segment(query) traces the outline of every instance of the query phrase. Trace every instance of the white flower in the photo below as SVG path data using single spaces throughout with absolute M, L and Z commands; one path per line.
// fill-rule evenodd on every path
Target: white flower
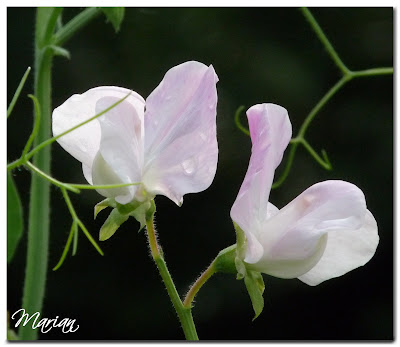
M 340 276 L 368 262 L 374 254 L 379 241 L 376 222 L 372 214 L 367 209 L 363 192 L 353 184 L 342 181 L 326 181 L 313 185 L 280 210 L 269 202 L 269 195 L 276 167 L 280 164 L 284 151 L 290 140 L 292 133 L 291 125 L 287 112 L 283 107 L 272 104 L 260 104 L 252 107 L 247 111 L 252 142 L 252 153 L 248 170 L 238 195 L 231 210 L 231 217 L 246 235 L 247 243 L 243 259 L 249 269 L 282 278 L 297 278 L 310 285 L 316 285 L 326 280 Z
M 103 115 L 66 135 L 58 139 L 58 143 L 68 152 L 82 163 L 83 172 L 86 179 L 90 184 L 99 185 L 142 182 L 142 185 L 119 188 L 98 190 L 103 196 L 114 198 L 123 205 L 133 200 L 142 201 L 157 194 L 165 195 L 179 205 L 182 203 L 184 194 L 203 191 L 209 187 L 215 175 L 218 157 L 218 149 L 216 135 L 216 112 L 217 96 L 216 85 L 218 78 L 212 66 L 208 66 L 191 60 L 169 70 L 160 84 L 149 96 L 146 101 L 138 94 L 134 92 L 121 103 Z M 53 132 L 55 136 L 92 117 L 109 107 L 127 95 L 131 91 L 118 87 L 96 87 L 80 95 L 74 95 L 53 111 Z

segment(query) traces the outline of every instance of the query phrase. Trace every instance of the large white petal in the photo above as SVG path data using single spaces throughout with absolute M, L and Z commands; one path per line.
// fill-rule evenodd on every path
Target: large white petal
M 138 94 L 127 89 L 118 87 L 106 86 L 91 89 L 82 94 L 75 94 L 68 99 L 53 111 L 52 123 L 53 135 L 56 136 L 73 127 L 96 115 L 96 105 L 99 99 L 106 97 L 114 97 L 120 99 L 124 97 L 130 92 L 133 92 L 124 102 L 131 103 L 135 108 L 144 104 L 143 98 Z M 69 153 L 83 164 L 83 169 L 85 176 L 89 183 L 92 183 L 91 170 L 93 161 L 100 147 L 100 142 L 101 132 L 98 120 L 96 119 L 80 127 L 56 141 Z
M 259 104 L 250 108 L 247 112 L 252 143 L 252 152 L 248 169 L 240 190 L 231 210 L 231 217 L 241 228 L 245 233 L 248 240 L 251 239 L 251 233 L 258 237 L 260 227 L 270 215 L 269 210 L 276 212 L 270 205 L 268 201 L 275 170 L 282 160 L 283 153 L 289 142 L 292 134 L 291 124 L 286 109 L 280 106 L 273 104 Z M 255 263 L 260 256 L 260 251 L 255 254 L 251 255 L 251 249 L 256 249 L 248 246 L 248 253 L 246 259 Z
M 299 277 L 299 279 L 309 285 L 313 286 L 317 285 L 326 280 L 341 276 L 350 271 L 366 264 L 374 255 L 379 242 L 378 229 L 377 224 L 372 214 L 367 209 L 363 226 L 355 230 L 338 230 L 329 232 L 326 248 L 319 262 L 310 271 Z
M 184 194 L 202 191 L 209 187 L 215 175 L 218 157 L 218 149 L 216 135 L 216 114 L 217 96 L 216 85 L 218 78 L 212 66 L 208 67 L 198 62 L 191 61 L 177 66 L 169 70 L 160 84 L 146 100 L 145 125 L 145 169 L 143 179 L 147 190 L 155 194 L 163 194 L 178 204 L 182 203 Z
M 93 184 L 111 184 L 141 182 L 143 163 L 143 125 L 144 105 L 140 102 L 134 104 L 124 101 L 109 111 L 105 114 L 98 118 L 101 129 L 100 149 L 95 158 L 92 169 Z M 117 202 L 124 204 L 132 200 L 138 187 L 138 186 L 123 187 L 125 188 L 99 190 L 99 193 L 105 196 L 115 198 Z M 114 96 L 107 96 L 98 100 L 96 107 L 96 113 L 98 113 L 114 104 L 119 99 Z
M 312 269 L 324 256 L 326 250 L 330 248 L 329 243 L 332 235 L 336 233 L 353 232 L 361 228 L 364 224 L 366 212 L 365 196 L 360 189 L 354 185 L 343 181 L 326 181 L 313 185 L 264 223 L 258 238 L 264 249 L 263 257 L 253 267 L 262 272 L 281 278 L 293 278 L 303 275 Z

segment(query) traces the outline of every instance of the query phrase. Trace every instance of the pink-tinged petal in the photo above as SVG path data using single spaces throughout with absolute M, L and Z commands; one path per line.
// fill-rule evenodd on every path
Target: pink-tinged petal
M 141 182 L 143 162 L 143 138 L 144 128 L 143 124 L 144 104 L 140 101 L 133 103 L 124 101 L 100 117 L 98 119 L 101 129 L 101 133 L 100 148 L 94 160 L 92 170 L 93 184 L 98 185 Z M 139 186 L 131 186 L 122 188 L 97 190 L 106 197 L 113 197 L 118 203 L 125 204 L 132 200 L 138 187 Z M 96 114 L 116 103 L 119 98 L 112 96 L 107 96 L 98 100 L 96 107 Z
M 252 143 L 252 152 L 248 169 L 238 195 L 231 209 L 231 217 L 241 228 L 245 233 L 248 240 L 252 232 L 257 238 L 260 225 L 270 216 L 269 210 L 270 206 L 268 201 L 275 170 L 282 160 L 283 153 L 289 142 L 292 134 L 291 124 L 286 109 L 280 106 L 273 104 L 259 104 L 250 108 L 247 112 Z M 256 257 L 248 255 L 249 259 L 256 259 Z
M 218 150 L 216 134 L 216 116 L 217 94 L 216 85 L 218 78 L 212 66 L 208 67 L 203 64 L 192 61 L 177 66 L 169 70 L 160 84 L 146 100 L 145 125 L 145 166 L 143 178 L 146 189 L 152 193 L 165 195 L 178 204 L 182 203 L 184 194 L 203 191 L 209 187 L 215 175 L 218 157 Z
M 54 110 L 52 120 L 53 135 L 56 136 L 64 132 L 96 115 L 96 105 L 99 100 L 104 97 L 114 97 L 118 99 L 125 97 L 129 92 L 133 92 L 124 102 L 131 103 L 136 108 L 139 104 L 144 105 L 144 100 L 140 95 L 127 89 L 118 87 L 107 86 L 105 87 L 99 87 L 91 89 L 82 94 L 75 94 Z M 92 184 L 91 170 L 93 161 L 100 147 L 101 131 L 99 121 L 96 119 L 78 128 L 56 141 L 69 153 L 83 164 L 84 175 L 88 182 Z
M 293 278 L 301 276 L 310 271 L 324 256 L 325 252 L 330 246 L 331 235 L 337 233 L 354 232 L 364 225 L 366 210 L 365 196 L 360 189 L 354 185 L 343 181 L 325 181 L 311 186 L 271 218 L 265 222 L 259 234 L 258 240 L 264 246 L 264 256 L 253 267 L 262 272 L 281 278 Z
M 372 214 L 367 209 L 364 222 L 361 228 L 357 229 L 348 229 L 332 231 L 328 233 L 328 238 L 326 248 L 319 262 L 310 271 L 299 277 L 299 279 L 309 285 L 313 286 L 317 285 L 326 280 L 341 276 L 350 271 L 366 264 L 374 255 L 379 242 L 378 229 L 377 224 Z

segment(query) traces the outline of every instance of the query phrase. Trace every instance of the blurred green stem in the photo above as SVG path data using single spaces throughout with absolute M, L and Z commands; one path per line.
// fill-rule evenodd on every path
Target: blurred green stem
M 42 310 L 48 262 L 49 232 L 50 206 L 49 208 L 50 196 L 49 181 L 40 179 L 39 175 L 33 175 L 31 183 L 28 230 L 27 260 L 22 302 L 22 306 L 29 315 Z M 42 7 L 37 9 L 36 16 L 34 59 L 34 93 L 40 106 L 41 122 L 34 140 L 34 147 L 49 138 L 51 134 L 51 72 L 54 50 L 47 48 L 54 45 L 53 36 L 57 21 L 63 8 Z M 33 165 L 43 172 L 50 172 L 51 154 L 49 145 L 33 155 Z M 38 330 L 28 325 L 20 326 L 19 333 L 21 340 L 35 340 L 38 336 Z M 68 34 L 58 39 L 57 44 L 63 43 L 94 16 L 87 16 L 80 24 L 73 27 L 74 30 L 69 30 Z
M 45 287 L 48 259 L 49 229 L 49 219 L 50 215 L 49 206 L 49 183 L 33 174 L 31 184 L 31 197 L 29 209 L 28 238 L 27 260 L 22 305 L 26 312 L 30 314 L 42 311 L 42 305 L 45 291 Z M 51 69 L 53 56 L 52 52 L 41 47 L 43 30 L 49 30 L 48 26 L 51 26 L 51 15 L 47 22 L 43 23 L 44 13 L 48 9 L 38 8 L 37 10 L 35 40 L 35 49 L 34 92 L 39 102 L 42 121 L 34 141 L 34 146 L 50 137 L 51 111 Z M 51 157 L 50 147 L 48 147 L 33 157 L 34 165 L 45 172 L 49 172 Z M 29 325 L 19 327 L 19 333 L 21 340 L 36 340 L 39 333 L 33 328 Z

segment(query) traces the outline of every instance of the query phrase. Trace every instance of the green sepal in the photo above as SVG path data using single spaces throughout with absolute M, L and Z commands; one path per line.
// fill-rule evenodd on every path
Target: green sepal
M 139 233 L 146 225 L 146 217 L 149 210 L 150 208 L 151 210 L 151 203 L 152 202 L 148 201 L 144 203 L 143 203 L 129 214 L 129 215 L 133 217 L 140 223 L 140 227 L 138 231 Z
M 117 206 L 117 204 L 114 199 L 110 198 L 106 198 L 106 199 L 102 201 L 95 205 L 94 210 L 94 219 L 96 219 L 98 213 L 104 209 L 108 207 L 116 208 Z
M 120 213 L 118 209 L 114 208 L 103 225 L 100 230 L 99 237 L 99 241 L 104 241 L 110 238 L 118 229 L 129 217 L 129 215 L 125 215 Z
M 125 7 L 101 7 L 101 9 L 109 21 L 110 21 L 114 28 L 115 32 L 119 32 L 121 24 L 124 18 L 125 11 Z
M 234 222 L 233 222 L 236 233 L 237 245 L 235 264 L 237 271 L 237 279 L 239 280 L 244 278 L 246 274 L 246 268 L 244 263 L 243 260 L 244 259 L 247 245 L 247 241 L 245 235 L 243 231 L 239 226 L 239 225 Z
M 244 280 L 246 287 L 250 297 L 255 314 L 253 321 L 258 317 L 264 308 L 264 304 L 263 293 L 265 289 L 265 285 L 261 273 L 255 271 L 247 270 Z
M 237 272 L 237 279 L 240 280 L 244 278 L 245 284 L 250 297 L 255 314 L 253 321 L 259 316 L 263 309 L 264 305 L 263 293 L 265 288 L 263 278 L 260 272 L 249 270 L 243 260 L 244 259 L 247 245 L 246 235 L 237 223 L 233 222 L 235 228 L 237 240 L 237 247 L 235 261 L 235 265 Z
M 139 232 L 144 228 L 146 224 L 146 220 L 149 220 L 154 215 L 155 211 L 155 207 L 154 200 L 153 200 L 143 202 L 133 201 L 127 204 L 122 205 L 117 203 L 117 208 L 120 213 L 124 215 L 128 215 L 134 217 L 140 224 Z
M 237 274 L 237 280 L 241 280 L 245 277 L 247 272 L 244 262 L 237 256 L 235 258 L 235 266 Z
M 23 224 L 22 207 L 21 202 L 10 171 L 7 174 L 7 264 L 11 261 L 21 238 L 23 230 Z
M 228 247 L 220 251 L 215 260 L 214 261 L 214 265 L 216 272 L 225 273 L 231 273 L 236 274 L 237 270 L 235 265 L 236 251 L 236 244 L 233 245 Z

